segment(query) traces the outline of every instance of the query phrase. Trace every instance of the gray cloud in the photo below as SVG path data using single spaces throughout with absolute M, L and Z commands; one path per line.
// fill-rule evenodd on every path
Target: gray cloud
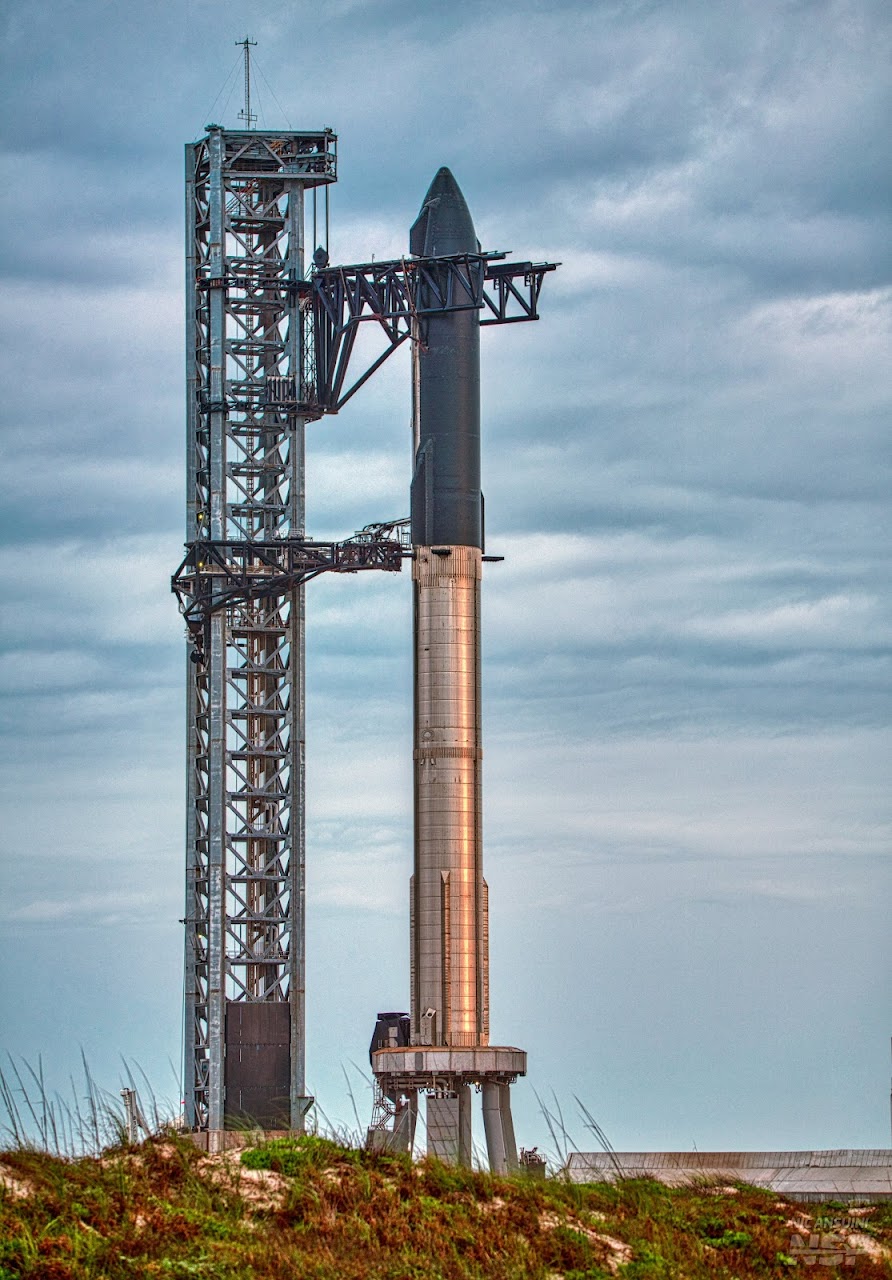
M 340 133 L 341 178 L 332 196 L 334 257 L 353 261 L 399 254 L 429 178 L 442 162 L 456 169 L 486 246 L 564 263 L 543 291 L 542 323 L 484 334 L 485 479 L 489 549 L 507 556 L 485 586 L 487 855 L 492 894 L 494 1010 L 502 1034 L 530 1049 L 536 1087 L 586 1098 L 616 1145 L 880 1145 L 886 1140 L 887 1012 L 881 987 L 888 908 L 889 532 L 889 10 L 878 0 L 762 0 L 736 12 L 699 0 L 617 4 L 327 0 L 268 7 L 249 21 L 261 68 L 254 84 L 265 127 L 334 125 Z M 182 145 L 212 117 L 236 125 L 244 9 L 230 0 L 134 7 L 37 0 L 9 7 L 4 25 L 3 344 L 0 752 L 7 798 L 0 862 L 10 963 L 2 1017 L 16 1050 L 59 1054 L 82 1039 L 100 1073 L 128 1053 L 160 1080 L 179 1051 L 183 633 L 167 588 L 182 543 Z M 347 1117 L 339 1064 L 361 1058 L 373 1010 L 405 1000 L 405 897 L 410 845 L 408 582 L 362 575 L 309 587 L 310 1071 L 327 1110 Z M 320 538 L 405 513 L 409 452 L 407 360 L 401 352 L 338 418 L 310 428 L 308 511 Z M 517 1090 L 524 1142 L 544 1138 L 530 1090 Z

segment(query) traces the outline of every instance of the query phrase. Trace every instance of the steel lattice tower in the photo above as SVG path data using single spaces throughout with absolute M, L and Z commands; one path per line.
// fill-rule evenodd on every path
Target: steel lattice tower
M 193 628 L 188 667 L 188 761 L 185 978 L 185 1096 L 188 1127 L 214 1133 L 249 1118 L 267 1128 L 301 1128 L 306 1110 L 304 1023 L 304 587 L 300 583 L 279 595 L 242 598 L 206 614 L 202 634 Z M 197 572 L 204 567 L 200 543 L 253 547 L 304 537 L 304 432 L 314 371 L 304 279 L 304 192 L 336 180 L 336 137 L 329 129 L 313 133 L 230 131 L 210 125 L 204 138 L 186 148 L 188 452 L 187 535 Z M 253 564 L 254 577 L 270 570 Z

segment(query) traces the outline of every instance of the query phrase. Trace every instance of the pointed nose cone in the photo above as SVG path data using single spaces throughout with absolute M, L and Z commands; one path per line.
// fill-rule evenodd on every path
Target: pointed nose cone
M 418 257 L 479 252 L 479 245 L 471 216 L 464 197 L 451 171 L 445 166 L 438 170 L 423 202 L 419 215 L 410 232 L 410 252 Z

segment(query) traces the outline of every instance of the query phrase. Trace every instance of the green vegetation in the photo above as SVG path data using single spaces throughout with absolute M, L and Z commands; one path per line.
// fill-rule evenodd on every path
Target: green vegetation
M 21 1146 L 0 1154 L 0 1280 L 28 1276 L 59 1280 L 205 1276 L 218 1280 L 466 1280 L 596 1280 L 615 1276 L 635 1280 L 788 1276 L 805 1263 L 790 1244 L 794 1228 L 807 1235 L 815 1219 L 840 1217 L 826 1207 L 801 1208 L 780 1202 L 774 1194 L 744 1187 L 671 1189 L 647 1180 L 577 1187 L 557 1179 L 498 1178 L 438 1164 L 358 1151 L 318 1136 L 270 1141 L 243 1152 L 206 1157 L 187 1140 L 171 1133 L 132 1147 L 117 1145 L 97 1156 L 61 1157 Z M 891 1276 L 892 1209 L 880 1205 L 858 1218 L 859 1232 L 846 1247 L 858 1256 L 838 1274 L 857 1278 Z M 821 1265 L 807 1273 L 831 1276 L 838 1268 Z

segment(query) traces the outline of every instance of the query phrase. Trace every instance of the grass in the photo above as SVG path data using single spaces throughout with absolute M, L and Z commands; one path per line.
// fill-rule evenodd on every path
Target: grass
M 98 1088 L 84 1062 L 82 1082 L 67 1099 L 47 1092 L 42 1067 L 11 1062 L 0 1074 L 0 1132 L 6 1132 L 6 1149 L 0 1148 L 0 1280 L 31 1276 L 59 1280 L 203 1276 L 221 1280 L 293 1280 L 599 1280 L 646 1280 L 788 1276 L 810 1262 L 816 1275 L 834 1275 L 833 1248 L 819 1258 L 801 1249 L 842 1239 L 846 1277 L 892 1277 L 892 1206 L 878 1206 L 853 1219 L 844 1205 L 809 1206 L 808 1214 L 771 1193 L 743 1186 L 669 1189 L 648 1179 L 579 1186 L 562 1179 L 496 1178 L 481 1172 L 362 1151 L 346 1133 L 260 1141 L 241 1152 L 208 1156 L 168 1125 L 146 1080 L 139 1110 L 154 1137 L 131 1146 L 119 1097 Z M 574 1147 L 556 1099 L 550 1109 L 541 1104 L 559 1167 Z M 577 1098 L 586 1128 L 609 1154 L 609 1141 Z M 841 1218 L 858 1231 L 835 1231 Z M 129 1086 L 136 1089 L 132 1071 L 124 1064 Z
M 317 1135 L 268 1141 L 241 1153 L 207 1157 L 173 1131 L 132 1147 L 119 1142 L 97 1154 L 65 1156 L 15 1144 L 0 1156 L 0 1280 L 28 1276 L 59 1280 L 142 1276 L 330 1280 L 547 1280 L 594 1280 L 615 1275 L 629 1279 L 789 1277 L 801 1264 L 791 1254 L 791 1219 L 802 1220 L 803 1230 L 844 1213 L 831 1207 L 808 1206 L 808 1217 L 771 1193 L 741 1186 L 721 1194 L 704 1186 L 672 1190 L 648 1180 L 581 1186 L 556 1179 L 497 1178 L 432 1162 L 364 1152 Z M 892 1245 L 892 1208 L 878 1205 L 860 1220 L 867 1245 Z M 862 1254 L 839 1274 L 854 1277 L 892 1276 L 887 1259 Z M 831 1275 L 836 1268 L 809 1268 L 809 1274 Z
M 42 1059 L 38 1057 L 36 1067 L 25 1059 L 17 1062 L 9 1055 L 5 1069 L 0 1067 L 0 1134 L 5 1134 L 14 1148 L 31 1148 L 67 1157 L 94 1154 L 125 1139 L 128 1128 L 123 1101 L 96 1084 L 82 1050 L 82 1082 L 78 1086 L 72 1077 L 68 1097 L 50 1091 L 45 1081 Z M 144 1073 L 122 1059 L 124 1077 L 136 1101 L 140 1126 L 146 1134 L 159 1131 L 168 1122 L 170 1109 L 160 1104 Z M 138 1087 L 137 1076 L 142 1080 L 142 1090 Z

